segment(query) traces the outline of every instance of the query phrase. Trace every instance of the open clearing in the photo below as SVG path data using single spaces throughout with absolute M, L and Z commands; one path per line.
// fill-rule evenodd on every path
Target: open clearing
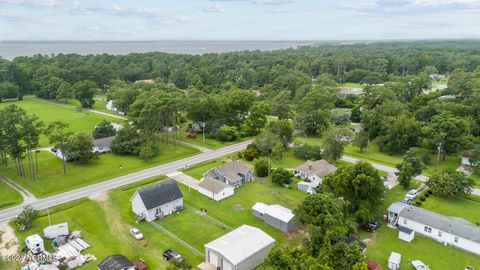
M 0 178 L 0 199 L 1 197 L 0 205 L 0 209 L 8 208 L 19 204 L 23 202 L 23 199 L 21 195 L 14 189 L 7 184 Z
M 174 146 L 171 144 L 163 144 L 159 143 L 160 154 L 150 160 L 146 161 L 135 156 L 127 156 L 117 155 L 112 153 L 100 155 L 99 160 L 93 161 L 87 164 L 81 164 L 77 162 L 71 162 L 67 163 L 67 175 L 63 175 L 63 168 L 62 161 L 54 155 L 45 151 L 41 151 L 38 156 L 39 175 L 35 183 L 31 178 L 24 179 L 18 176 L 12 162 L 9 168 L 0 168 L 0 172 L 31 192 L 37 197 L 44 197 L 89 185 L 133 172 L 137 171 L 197 154 L 199 150 L 178 144 Z M 28 172 L 28 162 L 24 162 L 26 171 Z
M 105 120 L 121 124 L 124 122 L 120 119 L 106 116 L 90 112 L 87 110 L 75 111 L 75 107 L 68 105 L 56 103 L 29 97 L 21 101 L 8 102 L 0 103 L 0 109 L 10 105 L 14 104 L 26 110 L 28 114 L 34 114 L 47 125 L 52 122 L 57 121 L 61 121 L 69 124 L 69 130 L 73 132 L 80 132 L 91 133 L 96 125 Z M 49 146 L 48 139 L 42 134 L 40 141 L 41 147 Z

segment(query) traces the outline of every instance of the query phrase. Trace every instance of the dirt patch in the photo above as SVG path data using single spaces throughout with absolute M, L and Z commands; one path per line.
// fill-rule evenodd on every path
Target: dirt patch
M 108 200 L 108 196 L 107 192 L 100 192 L 102 193 L 98 193 L 89 197 L 89 198 L 98 202 L 106 202 Z
M 236 211 L 242 211 L 246 209 L 240 204 L 236 204 L 232 206 L 232 209 Z
M 2 223 L 4 224 L 0 224 L 0 254 L 5 255 L 13 255 L 18 253 L 19 247 L 18 240 L 15 235 L 13 229 L 6 223 Z

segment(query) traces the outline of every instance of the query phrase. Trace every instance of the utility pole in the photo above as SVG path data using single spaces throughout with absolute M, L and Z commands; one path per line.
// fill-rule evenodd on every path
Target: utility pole
M 438 152 L 437 156 L 436 169 L 438 170 L 439 163 L 441 150 L 442 144 L 441 142 L 438 147 Z

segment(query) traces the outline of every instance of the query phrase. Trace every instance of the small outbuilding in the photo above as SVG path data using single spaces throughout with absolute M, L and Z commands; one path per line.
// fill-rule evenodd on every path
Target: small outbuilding
M 45 238 L 50 239 L 54 239 L 60 236 L 68 236 L 69 234 L 68 222 L 67 224 L 66 222 L 64 223 L 56 224 L 48 226 L 43 229 L 44 235 Z
M 401 254 L 395 252 L 391 252 L 391 254 L 388 260 L 388 261 L 387 265 L 388 269 L 392 270 L 396 270 L 400 268 L 401 258 Z
M 275 240 L 270 236 L 258 228 L 247 225 L 242 225 L 242 226 L 205 245 L 205 263 L 202 263 L 198 268 L 203 269 L 243 270 L 250 270 L 255 268 L 260 265 L 273 247 Z
M 202 194 L 216 201 L 219 201 L 226 198 L 231 196 L 234 195 L 234 191 L 235 189 L 234 187 L 222 182 L 215 180 L 211 178 L 206 178 L 198 184 L 198 188 L 197 190 Z
M 415 231 L 411 229 L 402 226 L 398 226 L 399 230 L 399 233 L 398 238 L 407 242 L 411 242 L 414 239 L 415 235 Z
M 301 181 L 297 183 L 297 189 L 306 193 L 311 194 L 316 194 L 316 188 L 317 188 L 319 184 L 316 182 L 309 182 Z
M 100 270 L 135 270 L 135 264 L 128 259 L 123 255 L 119 254 L 115 254 L 117 255 L 112 255 L 107 257 L 98 264 L 97 267 Z
M 141 188 L 137 190 L 131 199 L 132 207 L 132 211 L 137 215 L 137 219 L 151 221 L 153 220 L 181 210 L 183 207 L 183 196 L 175 180 L 169 179 L 145 188 Z
M 253 215 L 261 219 L 266 223 L 280 230 L 285 232 L 289 232 L 295 229 L 294 217 L 295 216 L 290 209 L 283 207 L 279 205 L 268 205 L 261 202 L 257 202 L 252 208 Z

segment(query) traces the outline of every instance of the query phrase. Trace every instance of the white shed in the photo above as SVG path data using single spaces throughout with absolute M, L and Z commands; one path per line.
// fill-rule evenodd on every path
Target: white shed
M 206 261 L 199 266 L 202 269 L 244 270 L 250 270 L 255 268 L 260 265 L 273 247 L 275 240 L 270 236 L 258 228 L 247 225 L 242 225 L 242 226 L 205 245 L 205 257 Z
M 400 268 L 401 256 L 401 254 L 395 252 L 391 252 L 391 254 L 388 260 L 388 264 L 387 265 L 388 269 L 392 270 L 396 270 Z
M 399 226 L 399 233 L 398 238 L 407 242 L 411 242 L 414 239 L 415 235 L 415 231 L 411 229 L 401 226 Z

